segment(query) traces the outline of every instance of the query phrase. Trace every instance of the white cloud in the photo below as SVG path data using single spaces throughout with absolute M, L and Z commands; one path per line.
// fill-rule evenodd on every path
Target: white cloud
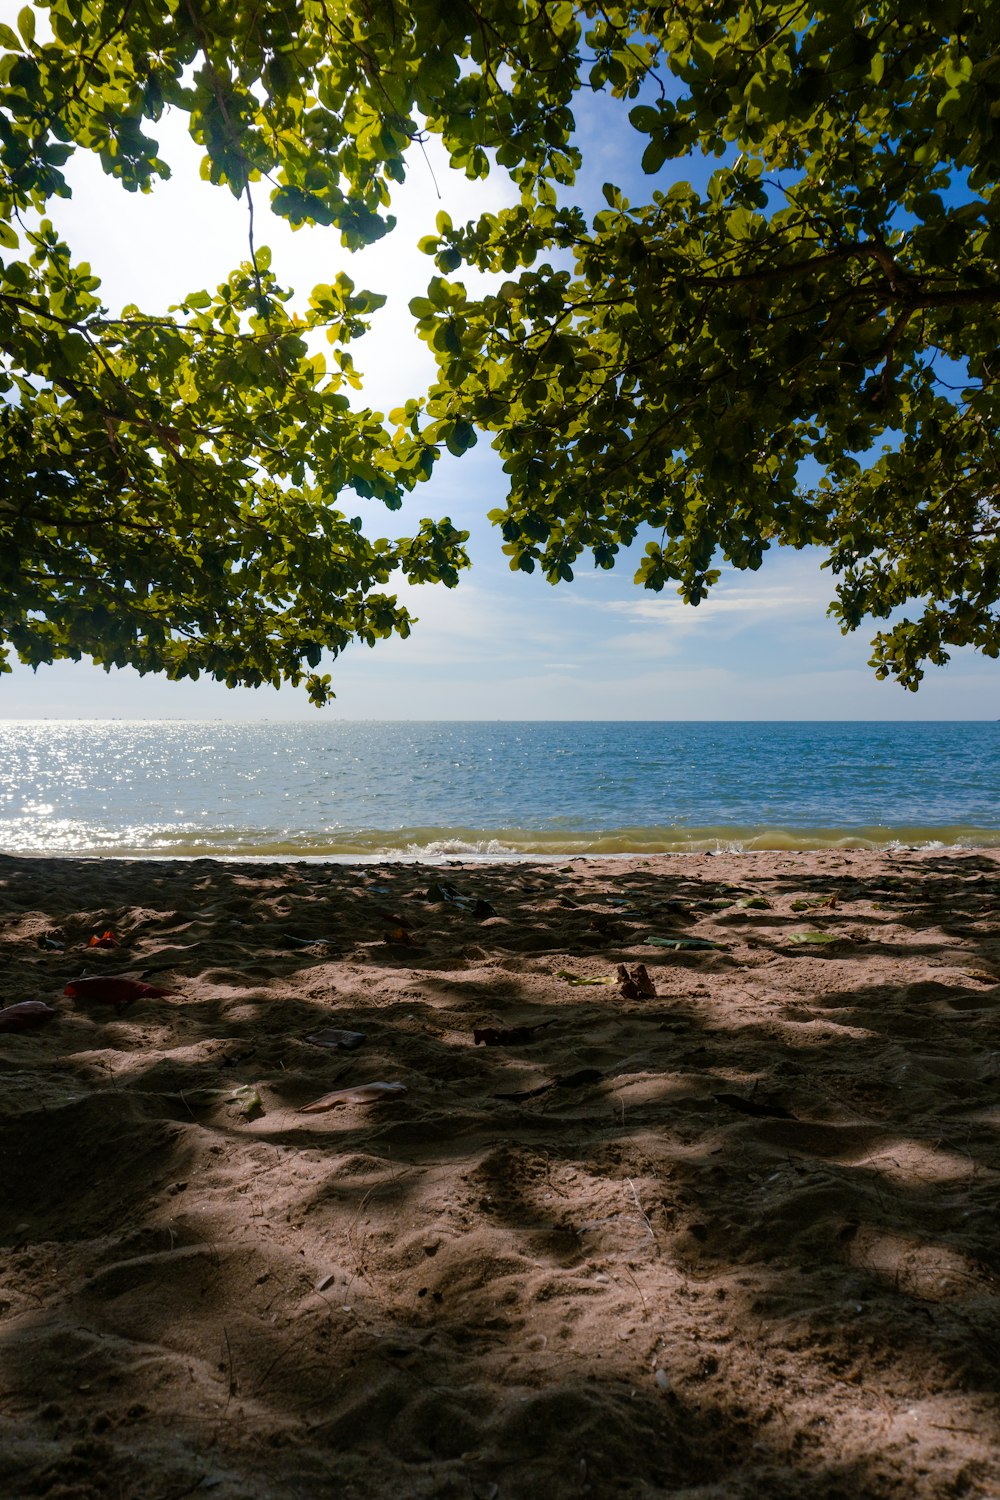
M 679 598 L 652 597 L 633 601 L 611 601 L 597 606 L 607 611 L 623 615 L 633 620 L 692 629 L 715 617 L 728 615 L 751 621 L 765 614 L 812 612 L 817 604 L 814 597 L 780 588 L 772 588 L 766 591 L 734 591 L 712 595 L 695 608 Z
M 745 574 L 728 568 L 699 606 L 688 605 L 676 593 L 654 594 L 629 584 L 629 593 L 608 599 L 576 599 L 609 621 L 604 643 L 605 653 L 636 659 L 672 661 L 695 654 L 704 667 L 711 665 L 712 654 L 724 648 L 731 654 L 741 637 L 753 632 L 754 640 L 773 632 L 785 645 L 793 634 L 837 641 L 839 629 L 825 616 L 832 590 L 830 578 L 820 571 L 817 558 L 774 553 L 758 574 Z M 760 662 L 755 662 L 752 671 L 760 672 Z M 624 627 L 614 630 L 612 620 Z

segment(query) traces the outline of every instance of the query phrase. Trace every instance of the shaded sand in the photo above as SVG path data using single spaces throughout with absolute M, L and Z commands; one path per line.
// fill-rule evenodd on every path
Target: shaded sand
M 459 1500 L 558 1500 L 562 1497 L 956 1497 L 1000 1495 L 997 1199 L 1000 1192 L 1000 857 L 974 852 L 764 854 L 432 868 L 0 859 L 0 1001 L 50 1000 L 60 1017 L 37 1031 L 0 1037 L 0 1496 L 84 1500 L 454 1497 Z M 62 994 L 85 970 L 170 988 L 122 1011 Z M 620 964 L 646 963 L 657 997 L 625 1000 L 615 984 L 574 985 L 563 975 L 606 980 Z M 405 1085 L 379 1101 L 300 1112 L 323 1095 L 378 1081 Z M 357 1051 L 327 1050 L 307 1038 L 329 1028 L 365 1033 Z M 720 947 L 672 950 L 643 942 L 649 936 L 709 939 Z M 515 1029 L 522 1040 L 475 1046 L 472 1032 Z M 122 946 L 87 950 L 87 939 L 110 928 Z M 793 934 L 820 932 L 837 941 L 793 943 Z

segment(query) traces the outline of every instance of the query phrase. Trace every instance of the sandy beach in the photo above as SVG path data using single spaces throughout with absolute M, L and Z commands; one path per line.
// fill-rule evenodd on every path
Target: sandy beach
M 45 1001 L 57 1014 L 25 1030 L 0 1030 L 0 1495 L 55 1500 L 287 1500 L 328 1495 L 339 1500 L 556 1500 L 572 1496 L 882 1500 L 1000 1495 L 1000 1319 L 997 1201 L 1000 1184 L 1000 855 L 982 850 L 694 855 L 549 864 L 343 865 L 0 858 L 0 1005 Z

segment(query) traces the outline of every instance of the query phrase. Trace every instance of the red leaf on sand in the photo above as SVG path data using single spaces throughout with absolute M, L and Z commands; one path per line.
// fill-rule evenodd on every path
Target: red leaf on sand
M 171 992 L 144 982 L 127 978 L 94 976 L 78 979 L 66 985 L 64 994 L 73 998 L 109 1004 L 121 1009 L 140 998 L 167 996 Z
M 104 932 L 102 936 L 92 935 L 87 945 L 90 948 L 113 948 L 119 946 L 118 940 L 115 937 L 112 930 L 109 929 Z
M 30 1029 L 40 1026 L 55 1018 L 58 1012 L 42 1001 L 25 1001 L 0 1009 L 0 1032 L 11 1032 Z

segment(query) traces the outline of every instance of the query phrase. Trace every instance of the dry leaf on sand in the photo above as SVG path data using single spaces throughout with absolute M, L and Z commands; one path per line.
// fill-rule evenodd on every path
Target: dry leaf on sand
M 617 969 L 617 979 L 622 997 L 628 999 L 656 998 L 656 989 L 644 964 L 637 964 L 630 972 L 625 964 L 618 964 Z
M 531 1043 L 535 1038 L 536 1033 L 554 1024 L 554 1019 L 532 1025 L 527 1025 L 510 1028 L 487 1027 L 473 1029 L 474 1045 L 511 1045 Z
M 0 1010 L 0 1032 L 11 1032 L 35 1028 L 48 1022 L 55 1018 L 57 1011 L 41 1001 L 23 1001 Z
M 335 1028 L 327 1028 L 316 1033 L 309 1035 L 306 1040 L 321 1047 L 351 1051 L 357 1049 L 365 1042 L 367 1038 L 365 1033 Z
M 322 1097 L 311 1104 L 300 1108 L 300 1113 L 316 1113 L 330 1110 L 340 1105 L 376 1103 L 406 1092 L 405 1086 L 398 1082 L 375 1082 L 368 1084 L 334 1091 Z

